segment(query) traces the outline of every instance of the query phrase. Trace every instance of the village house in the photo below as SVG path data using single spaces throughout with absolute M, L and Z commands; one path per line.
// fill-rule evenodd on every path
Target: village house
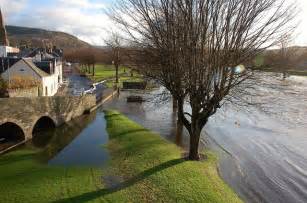
M 25 51 L 21 51 L 18 49 L 13 47 L 9 47 L 9 41 L 7 37 L 6 30 L 3 22 L 3 18 L 0 9 L 0 74 L 2 78 L 8 85 L 8 89 L 9 97 L 24 97 L 47 96 L 54 96 L 58 90 L 63 81 L 62 74 L 62 50 L 58 49 L 55 47 L 47 49 L 45 48 L 30 49 Z
M 38 96 L 53 96 L 56 94 L 60 83 L 61 85 L 61 65 L 56 66 L 54 63 L 44 62 L 40 62 L 40 68 L 34 63 L 32 58 L 23 58 L 17 62 L 8 69 L 1 75 L 4 80 L 10 82 L 16 82 L 16 78 L 20 79 L 31 80 L 36 83 L 32 83 L 35 87 L 30 87 L 28 86 L 24 88 L 19 88 L 18 93 L 10 94 L 12 95 L 25 97 L 27 96 L 31 97 Z M 15 86 L 12 83 L 11 86 Z M 23 82 L 26 83 L 26 81 Z M 15 81 L 14 80 L 15 77 Z

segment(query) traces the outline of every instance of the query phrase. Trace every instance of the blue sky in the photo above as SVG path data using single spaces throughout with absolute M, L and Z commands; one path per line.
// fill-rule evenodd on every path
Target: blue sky
M 104 10 L 111 6 L 116 0 L 0 0 L 0 5 L 4 14 L 6 24 L 30 27 L 42 28 L 46 29 L 66 32 L 74 35 L 85 41 L 95 45 L 103 45 L 105 39 L 114 27 L 113 23 L 110 20 L 105 14 Z M 297 19 L 301 22 L 296 32 L 294 44 L 299 45 L 307 46 L 307 0 L 285 0 L 288 1 L 296 1 L 301 12 Z

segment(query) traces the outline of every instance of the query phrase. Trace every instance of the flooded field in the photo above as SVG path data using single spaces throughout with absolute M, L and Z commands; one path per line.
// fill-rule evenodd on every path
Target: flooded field
M 307 88 L 307 79 L 303 77 L 292 76 L 284 81 L 279 74 L 267 74 L 260 77 L 262 85 L 256 88 L 258 95 L 253 97 L 253 101 L 264 103 L 259 106 L 235 106 L 229 105 L 220 110 L 209 122 L 202 134 L 202 143 L 208 143 L 221 154 L 220 171 L 223 178 L 246 202 L 307 202 L 307 136 L 305 132 L 307 128 Z M 120 98 L 106 105 L 105 107 L 117 109 L 132 119 L 148 128 L 158 132 L 169 140 L 177 143 L 187 148 L 188 138 L 186 131 L 180 140 L 175 134 L 176 119 L 169 101 L 160 104 L 150 101 L 140 104 L 126 104 L 126 98 L 129 92 L 123 92 Z M 153 99 L 148 95 L 143 96 L 147 98 Z

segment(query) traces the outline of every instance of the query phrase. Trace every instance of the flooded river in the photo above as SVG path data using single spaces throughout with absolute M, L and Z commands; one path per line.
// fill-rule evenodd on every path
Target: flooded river
M 262 85 L 256 88 L 258 95 L 252 98 L 257 103 L 264 103 L 260 106 L 226 106 L 213 116 L 202 133 L 202 146 L 209 146 L 220 154 L 220 164 L 219 168 L 222 178 L 247 202 L 307 202 L 307 95 L 307 78 L 292 76 L 283 81 L 281 75 L 267 74 L 261 77 Z M 34 138 L 32 142 L 33 147 L 43 149 L 38 158 L 42 161 L 51 165 L 70 166 L 89 165 L 102 166 L 109 158 L 108 151 L 103 147 L 108 141 L 108 135 L 105 128 L 105 121 L 102 109 L 98 109 L 96 113 L 77 119 L 53 131 L 48 132 Z M 147 128 L 157 132 L 167 139 L 187 149 L 189 140 L 186 130 L 181 137 L 176 132 L 176 116 L 173 112 L 171 102 L 155 103 L 153 94 L 122 92 L 120 97 L 104 105 L 104 108 L 117 109 L 133 120 Z M 149 99 L 143 103 L 126 103 L 126 97 L 132 94 L 139 94 Z
M 259 107 L 252 106 L 237 108 L 227 107 L 212 118 L 209 123 L 206 129 L 206 133 L 231 155 L 231 160 L 227 157 L 222 160 L 220 169 L 223 177 L 241 196 L 250 202 L 307 202 L 307 194 L 307 113 L 307 78 L 292 76 L 284 81 L 278 76 L 272 74 L 270 75 L 263 75 L 262 80 L 263 86 L 256 88 L 260 94 L 254 98 L 254 102 L 260 102 L 265 103 Z
M 253 97 L 253 101 L 264 103 L 260 106 L 226 106 L 211 118 L 203 132 L 202 140 L 204 144 L 210 142 L 210 146 L 220 152 L 221 159 L 220 164 L 220 173 L 224 180 L 247 202 L 307 202 L 307 196 L 307 102 L 307 78 L 292 76 L 284 81 L 279 74 L 267 74 L 261 76 L 262 85 L 256 88 L 258 95 Z M 157 104 L 151 101 L 140 104 L 127 104 L 125 99 L 128 94 L 124 92 L 119 99 L 107 104 L 105 108 L 113 108 L 118 109 L 132 119 L 148 128 L 158 132 L 171 141 L 178 143 L 175 131 L 176 121 L 170 103 Z M 186 131 L 178 145 L 186 147 L 188 142 Z

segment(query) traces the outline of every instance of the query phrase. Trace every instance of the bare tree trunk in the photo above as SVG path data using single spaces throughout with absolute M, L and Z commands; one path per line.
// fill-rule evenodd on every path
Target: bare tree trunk
M 95 64 L 92 64 L 92 76 L 95 76 Z
M 190 137 L 190 145 L 189 156 L 189 160 L 197 161 L 200 160 L 199 151 L 198 152 L 199 147 L 199 143 L 201 130 L 197 123 L 197 121 L 192 121 Z
M 178 98 L 180 99 L 176 99 L 177 107 L 177 113 L 178 123 L 179 121 L 182 125 L 183 123 L 182 117 L 184 116 L 184 99 L 182 98 Z
M 284 81 L 287 77 L 286 71 L 283 71 L 283 79 Z
M 176 144 L 180 146 L 184 145 L 183 144 L 182 140 L 183 128 L 183 122 L 182 124 L 181 120 L 178 119 L 177 121 L 176 130 Z
M 172 98 L 173 102 L 173 112 L 177 112 L 178 110 L 178 101 L 173 95 L 173 100 Z
M 116 73 L 116 84 L 120 83 L 119 82 L 119 75 L 118 77 L 119 68 L 118 64 L 115 65 Z

